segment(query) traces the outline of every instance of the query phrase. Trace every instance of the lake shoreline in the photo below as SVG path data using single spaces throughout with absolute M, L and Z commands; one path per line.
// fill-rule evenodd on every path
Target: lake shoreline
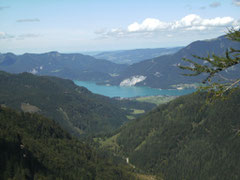
M 141 97 L 160 96 L 179 96 L 189 94 L 195 92 L 196 90 L 195 88 L 179 89 L 157 89 L 148 87 L 132 86 L 113 86 L 99 85 L 95 82 L 87 81 L 79 81 L 75 80 L 73 81 L 77 86 L 82 86 L 94 93 L 106 96 L 113 98 L 136 98 Z

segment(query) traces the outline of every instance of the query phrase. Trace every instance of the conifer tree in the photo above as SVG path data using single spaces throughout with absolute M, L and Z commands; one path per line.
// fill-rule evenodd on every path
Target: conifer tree
M 192 56 L 195 58 L 202 61 L 209 62 L 207 64 L 203 63 L 202 64 L 198 63 L 193 60 L 185 58 L 183 58 L 183 60 L 190 63 L 192 65 L 188 66 L 178 66 L 182 69 L 191 71 L 194 73 L 188 74 L 183 74 L 186 76 L 197 76 L 201 74 L 207 74 L 206 78 L 202 80 L 203 86 L 200 86 L 199 90 L 206 90 L 211 94 L 213 95 L 213 98 L 222 97 L 227 93 L 231 92 L 235 89 L 240 86 L 240 77 L 234 79 L 230 79 L 225 76 L 222 72 L 240 63 L 240 49 L 228 48 L 225 53 L 225 56 L 219 56 L 214 54 L 210 55 L 207 56 L 209 57 L 202 57 L 194 55 Z M 238 30 L 230 29 L 227 34 L 226 37 L 233 41 L 235 41 L 240 42 L 240 30 Z

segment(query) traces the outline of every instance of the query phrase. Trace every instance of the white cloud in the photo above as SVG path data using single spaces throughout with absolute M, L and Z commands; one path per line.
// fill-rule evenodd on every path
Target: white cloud
M 221 6 L 221 3 L 219 2 L 214 2 L 209 5 L 209 6 L 213 8 L 217 8 L 217 7 Z
M 40 34 L 26 33 L 27 34 L 12 35 L 4 32 L 0 32 L 0 40 L 14 39 L 19 40 L 23 40 L 27 38 L 36 38 L 41 36 Z
M 197 31 L 202 31 L 207 29 L 206 26 L 192 26 L 188 28 L 186 28 L 186 30 L 190 31 L 199 30 Z
M 240 0 L 233 0 L 233 4 L 237 6 L 240 6 Z
M 206 8 L 206 6 L 202 6 L 201 5 L 200 10 L 205 10 Z
M 140 24 L 136 22 L 128 26 L 128 30 L 129 32 L 146 31 L 168 30 L 184 29 L 189 30 L 204 30 L 211 27 L 216 27 L 229 26 L 233 25 L 234 21 L 234 19 L 230 17 L 218 17 L 210 19 L 204 19 L 199 16 L 194 14 L 190 14 L 177 21 L 173 22 L 162 22 L 156 19 L 151 19 L 149 18 L 145 20 Z
M 224 18 L 216 17 L 218 18 L 210 19 L 203 19 L 201 24 L 205 26 L 210 26 L 208 27 L 214 26 L 218 27 L 225 26 L 229 26 L 233 25 L 234 21 L 235 22 L 233 18 L 231 17 L 222 17 Z
M 35 19 L 19 19 L 15 21 L 19 23 L 28 22 L 39 22 L 41 21 L 37 18 L 33 18 Z
M 26 34 L 22 34 L 17 37 L 21 39 L 26 38 L 35 38 L 41 36 L 38 34 L 28 33 Z
M 140 23 L 139 22 L 135 22 L 129 25 L 128 25 L 126 29 L 121 28 L 117 28 L 109 30 L 102 31 L 98 31 L 97 34 L 106 37 L 127 37 L 131 36 L 131 37 L 139 35 L 143 35 L 146 37 L 153 37 L 153 34 L 156 33 L 165 32 L 167 37 L 168 32 L 169 33 L 174 32 L 179 31 L 177 32 L 194 31 L 202 31 L 207 32 L 207 31 L 219 29 L 226 30 L 226 27 L 236 27 L 240 25 L 240 20 L 235 20 L 234 18 L 230 17 L 224 17 L 208 18 L 210 19 L 200 17 L 199 15 L 194 14 L 190 14 L 177 21 L 169 22 L 165 22 L 158 19 L 151 18 L 147 18 Z
M 10 35 L 4 32 L 0 32 L 0 40 L 3 39 L 10 39 L 15 37 L 12 35 Z
M 148 18 L 146 19 L 141 23 L 143 24 L 140 24 L 136 22 L 128 26 L 128 30 L 129 32 L 144 31 L 153 31 L 157 29 L 162 30 L 160 29 L 164 29 L 168 27 L 168 23 L 163 22 L 157 19 Z

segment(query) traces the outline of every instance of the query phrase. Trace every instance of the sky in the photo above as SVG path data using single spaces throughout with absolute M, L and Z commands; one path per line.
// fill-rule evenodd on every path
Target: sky
M 240 0 L 166 0 L 100 0 L 0 0 L 0 53 L 12 52 L 17 54 L 30 53 L 40 53 L 54 51 L 65 53 L 92 51 L 104 51 L 126 49 L 153 48 L 185 46 L 194 41 L 214 38 L 223 35 L 227 32 L 227 28 L 240 28 Z

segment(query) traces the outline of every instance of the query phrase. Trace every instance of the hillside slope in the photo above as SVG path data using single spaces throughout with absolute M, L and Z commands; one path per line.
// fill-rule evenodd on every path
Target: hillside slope
M 0 72 L 0 105 L 3 104 L 9 107 L 27 112 L 36 112 L 41 114 L 54 120 L 71 133 L 76 135 L 106 132 L 121 126 L 125 122 L 128 120 L 126 116 L 130 113 L 128 109 L 138 107 L 147 110 L 151 109 L 154 105 L 143 103 L 131 102 L 114 100 L 104 96 L 94 94 L 87 90 L 86 88 L 77 86 L 71 81 L 54 77 L 40 76 L 33 75 L 29 73 L 15 74 L 11 74 L 3 72 Z
M 185 83 L 189 84 L 199 82 L 202 78 L 201 76 L 189 78 L 181 75 L 185 72 L 176 66 L 181 65 L 187 65 L 186 62 L 182 61 L 182 57 L 183 58 L 195 59 L 191 55 L 197 55 L 201 57 L 205 57 L 214 53 L 217 55 L 225 55 L 226 50 L 231 47 L 238 49 L 240 49 L 240 43 L 238 42 L 231 41 L 224 36 L 215 39 L 200 41 L 196 41 L 183 48 L 176 53 L 170 55 L 166 55 L 136 63 L 128 67 L 110 82 L 110 84 L 120 85 L 124 80 L 130 80 L 134 77 L 139 78 L 141 77 L 141 81 L 136 84 L 138 86 L 147 86 L 155 88 L 164 88 L 162 89 L 173 88 L 170 86 Z M 230 77 L 234 76 L 234 71 L 229 71 L 228 73 Z M 206 63 L 204 62 L 198 62 L 201 63 Z
M 54 122 L 42 116 L 36 114 L 22 113 L 18 113 L 12 110 L 0 106 L 0 179 L 5 180 L 9 179 L 26 180 L 37 180 L 41 179 L 52 180 L 57 179 L 61 180 L 66 179 L 76 180 L 97 179 L 135 179 L 128 171 L 128 168 L 121 165 L 115 165 L 108 159 L 104 159 L 96 153 L 96 151 L 86 144 L 72 137 L 64 131 Z
M 104 81 L 112 78 L 111 74 L 118 73 L 127 67 L 126 65 L 122 65 L 116 64 L 106 60 L 95 59 L 95 58 L 90 56 L 79 54 L 63 54 L 56 52 L 51 52 L 47 53 L 39 54 L 34 54 L 26 53 L 22 55 L 17 55 L 10 53 L 0 54 L 0 70 L 1 70 L 13 73 L 30 72 L 34 74 L 43 75 L 48 75 L 75 80 L 94 81 Z
M 115 146 L 119 148 L 116 152 L 121 152 L 125 157 L 129 157 L 129 162 L 139 168 L 149 172 L 157 174 L 164 179 L 185 179 L 189 180 L 194 179 L 229 179 L 236 180 L 240 178 L 240 159 L 239 155 L 240 143 L 240 90 L 238 90 L 228 99 L 224 101 L 218 101 L 213 104 L 206 104 L 206 98 L 205 94 L 199 93 L 180 97 L 164 105 L 161 105 L 153 111 L 142 117 L 125 125 L 118 132 Z

